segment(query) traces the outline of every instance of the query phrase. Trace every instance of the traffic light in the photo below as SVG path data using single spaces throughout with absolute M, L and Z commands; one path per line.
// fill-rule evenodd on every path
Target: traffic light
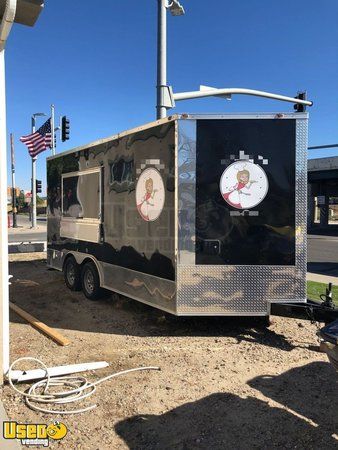
M 70 127 L 70 123 L 69 119 L 65 116 L 63 116 L 62 119 L 61 128 L 62 142 L 64 142 L 67 140 L 69 140 Z
M 294 104 L 294 108 L 296 112 L 304 112 L 306 109 L 306 105 L 298 104 Z M 302 100 L 306 100 L 306 92 L 299 92 L 297 96 L 294 98 Z
M 57 140 L 56 133 L 54 133 L 54 149 L 55 149 L 57 145 L 55 144 L 57 144 Z
M 42 192 L 42 181 L 40 180 L 36 180 L 36 192 L 37 194 Z

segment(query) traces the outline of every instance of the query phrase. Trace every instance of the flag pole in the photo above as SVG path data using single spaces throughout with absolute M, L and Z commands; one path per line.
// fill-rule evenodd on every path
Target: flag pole
M 31 211 L 32 229 L 36 228 L 37 219 L 36 216 L 36 168 L 37 156 L 32 156 L 32 174 L 31 183 L 32 181 L 31 190 L 32 197 L 31 200 Z M 36 130 L 36 117 L 39 116 L 46 116 L 46 114 L 41 112 L 37 112 L 39 113 L 34 113 L 31 117 L 31 133 L 34 134 Z M 21 137 L 20 140 L 22 139 Z
M 32 193 L 31 200 L 32 222 L 32 228 L 35 229 L 36 227 L 36 165 L 37 157 L 32 157 L 32 178 L 31 195 Z M 32 116 L 31 129 L 32 134 L 36 131 L 35 129 L 36 121 L 34 113 Z
M 54 132 L 55 134 L 55 108 L 54 104 L 51 104 L 51 131 L 52 137 L 51 135 L 52 142 L 52 146 L 51 151 L 52 149 L 52 154 L 54 157 L 55 153 L 55 137 Z

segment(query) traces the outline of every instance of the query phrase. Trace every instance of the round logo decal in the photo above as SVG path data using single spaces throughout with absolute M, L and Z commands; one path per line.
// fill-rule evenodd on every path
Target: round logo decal
M 222 174 L 220 182 L 220 191 L 225 201 L 230 205 L 238 209 L 249 209 L 254 207 L 261 203 L 265 197 L 268 191 L 268 180 L 265 172 L 260 165 L 249 162 L 240 161 L 242 162 L 236 162 L 227 167 Z
M 164 184 L 160 172 L 154 168 L 148 168 L 142 172 L 137 182 L 136 189 L 136 203 L 138 211 L 142 218 L 146 221 L 155 221 L 160 215 L 164 206 L 165 194 Z

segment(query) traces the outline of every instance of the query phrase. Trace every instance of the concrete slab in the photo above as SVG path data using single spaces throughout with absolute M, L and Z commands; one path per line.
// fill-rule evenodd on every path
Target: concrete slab
M 0 415 L 1 425 L 0 442 L 0 446 L 1 450 L 18 450 L 23 449 L 17 440 L 8 439 L 4 439 L 3 436 L 3 422 L 8 420 L 8 418 L 5 410 L 1 401 L 0 402 Z
M 25 242 L 9 243 L 8 248 L 8 252 L 9 254 L 18 253 L 28 253 L 39 252 L 43 252 L 47 250 L 47 242 L 43 241 L 45 242 Z

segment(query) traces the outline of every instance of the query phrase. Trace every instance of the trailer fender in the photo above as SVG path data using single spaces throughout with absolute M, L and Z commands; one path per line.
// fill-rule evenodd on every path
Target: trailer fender
M 96 259 L 96 258 L 91 255 L 86 254 L 78 252 L 74 252 L 70 251 L 71 252 L 67 252 L 67 254 L 64 259 L 63 266 L 64 268 L 64 265 L 68 257 L 73 256 L 78 264 L 81 266 L 88 261 L 92 261 L 95 265 L 99 275 L 100 282 L 100 286 L 104 285 L 103 284 L 103 275 L 101 267 L 99 263 Z

